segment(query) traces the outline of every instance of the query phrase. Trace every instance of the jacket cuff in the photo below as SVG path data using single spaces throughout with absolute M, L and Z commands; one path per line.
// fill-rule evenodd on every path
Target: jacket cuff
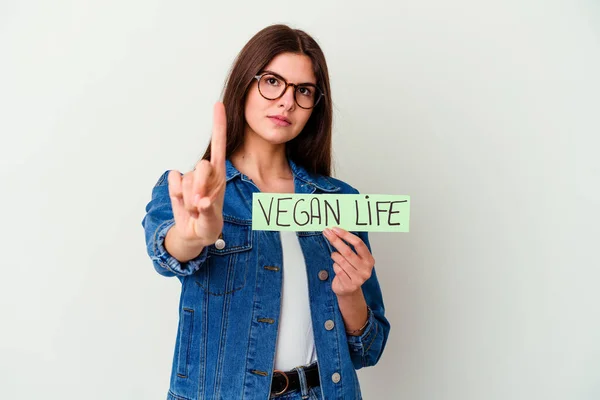
M 193 259 L 182 263 L 170 254 L 166 249 L 164 243 L 168 231 L 175 223 L 174 219 L 166 221 L 159 225 L 154 235 L 154 254 L 152 258 L 158 265 L 176 275 L 183 276 L 191 275 L 197 271 L 206 260 L 208 255 L 208 246 L 205 246 L 202 250 L 200 254 Z
M 367 353 L 377 334 L 377 330 L 376 321 L 372 312 L 371 308 L 367 305 L 368 316 L 367 323 L 362 334 L 358 336 L 351 335 L 347 334 L 347 340 L 351 351 L 360 354 L 361 356 Z

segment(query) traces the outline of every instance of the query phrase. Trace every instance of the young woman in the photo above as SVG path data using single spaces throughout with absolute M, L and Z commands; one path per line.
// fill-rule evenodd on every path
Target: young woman
M 336 227 L 319 232 L 252 231 L 252 193 L 259 192 L 338 194 L 357 194 L 357 190 L 346 183 L 330 177 L 331 161 L 332 101 L 327 67 L 323 53 L 315 40 L 304 32 L 280 24 L 260 30 L 243 48 L 236 59 L 225 87 L 223 102 L 215 104 L 212 138 L 202 160 L 190 172 L 167 171 L 159 179 L 153 190 L 143 222 L 148 253 L 159 274 L 179 277 L 182 285 L 179 310 L 179 321 L 168 400 L 221 399 L 361 399 L 360 387 L 355 370 L 376 364 L 384 349 L 390 328 L 384 313 L 384 305 L 366 232 L 352 233 Z

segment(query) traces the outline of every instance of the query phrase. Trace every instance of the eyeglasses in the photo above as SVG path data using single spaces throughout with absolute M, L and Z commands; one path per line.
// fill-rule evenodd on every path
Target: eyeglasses
M 283 77 L 271 72 L 265 72 L 254 77 L 258 82 L 258 88 L 259 92 L 265 99 L 274 100 L 281 98 L 284 94 L 289 86 L 294 87 L 294 99 L 297 105 L 304 109 L 310 109 L 315 107 L 319 102 L 324 93 L 315 85 L 311 83 L 306 83 L 298 84 L 288 83 Z

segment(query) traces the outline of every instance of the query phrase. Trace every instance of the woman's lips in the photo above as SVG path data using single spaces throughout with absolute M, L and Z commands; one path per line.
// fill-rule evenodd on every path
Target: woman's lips
M 275 117 L 269 116 L 268 118 L 274 123 L 278 126 L 289 126 L 292 124 L 289 122 L 284 120 L 277 117 Z

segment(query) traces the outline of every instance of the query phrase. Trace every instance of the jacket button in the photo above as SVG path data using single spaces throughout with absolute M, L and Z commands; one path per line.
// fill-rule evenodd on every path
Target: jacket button
M 215 243 L 215 247 L 220 250 L 223 250 L 221 249 L 225 248 L 225 241 L 223 239 L 219 238 Z
M 328 271 L 326 270 L 320 270 L 318 274 L 319 279 L 323 281 L 328 279 Z
M 335 324 L 334 323 L 332 320 L 327 320 L 324 325 L 326 330 L 330 331 L 331 330 L 333 329 Z
M 334 373 L 333 373 L 331 378 L 334 383 L 336 383 L 340 382 L 341 378 L 340 374 L 336 372 Z

